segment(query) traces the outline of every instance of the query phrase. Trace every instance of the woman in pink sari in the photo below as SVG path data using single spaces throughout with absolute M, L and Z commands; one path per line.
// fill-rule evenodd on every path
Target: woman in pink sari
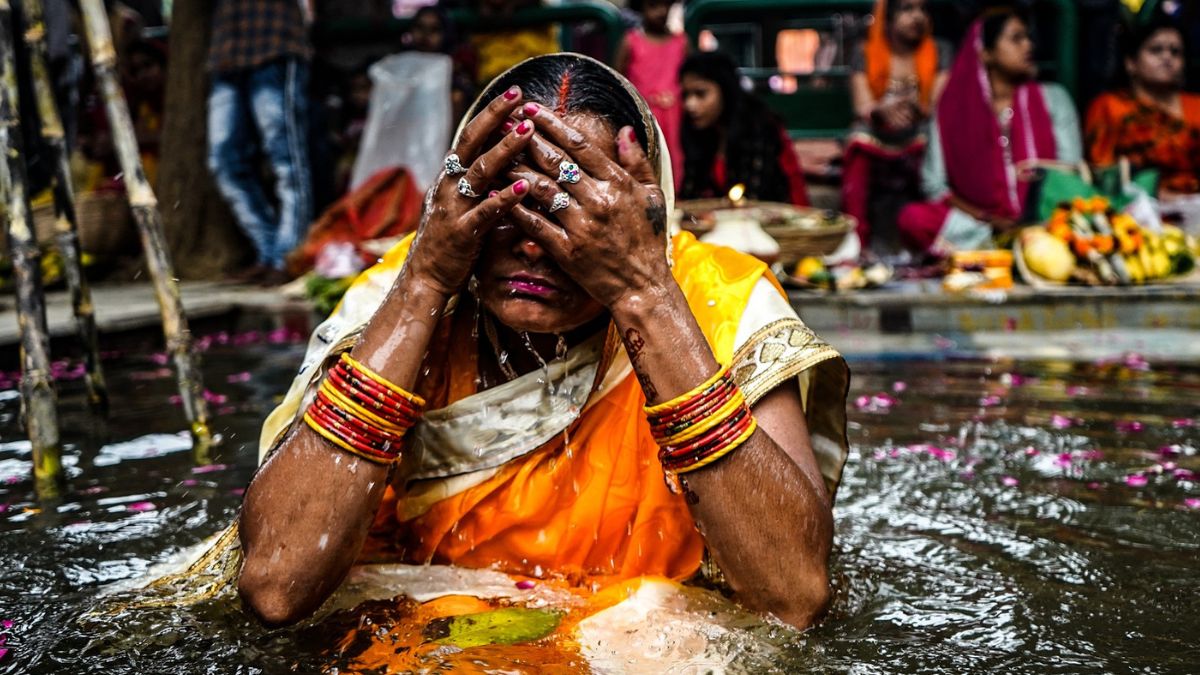
M 910 204 L 899 213 L 898 226 L 903 244 L 916 252 L 943 256 L 958 250 L 984 249 L 994 246 L 993 235 L 1012 229 L 1023 214 L 1028 186 L 1026 167 L 1042 159 L 1076 164 L 1081 158 L 1081 142 L 1077 114 L 1069 94 L 1060 85 L 1037 82 L 1032 43 L 1025 18 L 1014 9 L 993 10 L 971 25 L 937 108 L 923 170 L 923 185 L 929 202 Z

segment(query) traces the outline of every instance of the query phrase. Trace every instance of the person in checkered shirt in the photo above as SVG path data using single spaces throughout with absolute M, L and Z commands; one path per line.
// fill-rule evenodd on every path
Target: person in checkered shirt
M 240 227 L 253 242 L 258 257 L 255 265 L 238 275 L 241 280 L 275 284 L 288 280 L 283 267 L 285 256 L 300 243 L 312 218 L 312 189 L 307 141 L 308 113 L 307 89 L 311 51 L 307 35 L 311 14 L 304 0 L 216 0 L 207 65 L 211 81 L 208 103 L 209 166 Z M 261 185 L 256 160 L 260 153 L 268 159 L 275 178 L 276 204 L 269 202 Z

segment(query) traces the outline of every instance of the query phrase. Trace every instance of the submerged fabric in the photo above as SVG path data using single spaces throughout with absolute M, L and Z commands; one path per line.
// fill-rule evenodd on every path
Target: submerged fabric
M 1135 170 L 1156 169 L 1160 171 L 1160 187 L 1171 192 L 1188 194 L 1200 192 L 1200 95 L 1181 93 L 1182 117 L 1178 117 L 1156 106 L 1140 101 L 1128 91 L 1101 94 L 1090 106 L 1086 120 L 1086 138 L 1089 161 L 1102 167 L 1114 165 L 1122 158 L 1128 159 Z

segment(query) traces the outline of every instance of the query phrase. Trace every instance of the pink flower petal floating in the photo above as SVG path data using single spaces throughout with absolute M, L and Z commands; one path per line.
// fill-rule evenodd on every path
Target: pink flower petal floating
M 210 473 L 227 469 L 229 465 L 223 464 L 208 464 L 206 465 L 198 466 L 191 468 L 191 473 L 196 474 L 201 474 Z
M 1172 421 L 1171 424 L 1172 428 L 1178 429 L 1185 428 L 1191 428 L 1195 426 L 1197 422 L 1193 419 L 1181 418 Z
M 205 389 L 203 392 L 203 397 L 206 401 L 215 405 L 221 405 L 227 402 L 228 398 L 226 395 L 221 394 Z
M 1104 454 L 1102 451 L 1092 449 L 1083 451 L 1078 454 L 1078 458 L 1084 461 L 1095 461 L 1103 458 Z
M 1056 429 L 1066 429 L 1073 426 L 1074 422 L 1071 418 L 1058 414 L 1052 414 L 1050 421 L 1051 426 Z
M 1132 370 L 1145 371 L 1150 370 L 1150 365 L 1148 362 L 1142 355 L 1135 352 L 1129 352 L 1124 356 L 1123 363 L 1125 367 Z
M 1012 332 L 1017 330 L 1018 326 L 1018 320 L 1014 317 L 1005 317 L 1005 330 L 1008 332 Z
M 1086 484 L 1086 487 L 1091 490 L 1098 490 L 1102 488 L 1101 483 L 1093 481 Z
M 1055 459 L 1055 465 L 1063 468 L 1070 467 L 1073 463 L 1074 459 L 1071 453 L 1059 453 Z
M 107 492 L 109 488 L 102 486 L 96 485 L 98 486 L 90 486 L 78 491 L 80 494 L 87 495 L 92 495 L 101 494 Z
M 251 373 L 247 371 L 236 373 L 227 376 L 226 381 L 229 383 L 242 383 L 250 381 L 252 377 Z
M 135 502 L 127 505 L 126 510 L 139 513 L 153 511 L 157 510 L 157 507 L 154 503 L 146 501 L 139 502 Z
M 173 405 L 182 405 L 182 397 L 177 394 L 168 397 L 168 402 Z
M 199 485 L 200 481 L 196 479 L 192 478 L 180 480 L 180 485 L 186 487 L 193 487 Z
M 1148 483 L 1148 479 L 1145 475 L 1139 474 L 1130 474 L 1125 477 L 1125 483 L 1131 487 L 1140 487 L 1144 486 Z
M 1157 465 L 1158 472 L 1172 472 L 1178 468 L 1175 462 L 1170 461 L 1166 461 L 1161 463 Z
M 1003 373 L 1000 378 L 1001 383 L 1009 387 L 1020 387 L 1028 382 L 1028 378 L 1016 373 Z
M 5 503 L 0 503 L 0 513 L 5 513 L 9 508 L 9 504 Z
M 535 587 L 535 582 L 531 580 L 522 580 L 515 583 L 516 588 L 522 590 L 527 590 L 531 589 Z
M 1023 450 L 1025 455 L 1031 457 L 1039 455 L 1040 451 L 1033 447 L 1028 447 Z
M 1188 469 L 1179 468 L 1172 471 L 1172 476 L 1177 480 L 1196 482 L 1200 476 L 1195 472 Z
M 1020 482 L 1017 478 L 1010 476 L 1005 476 L 1000 479 L 1003 486 L 1009 487 L 1013 487 L 1018 486 Z
M 991 407 L 999 405 L 1001 402 L 1001 397 L 997 395 L 990 395 L 980 399 L 979 405 L 985 407 Z
M 1089 388 L 1081 385 L 1067 386 L 1066 393 L 1069 397 L 1083 396 L 1089 394 Z
M 159 365 L 168 365 L 170 358 L 168 354 L 159 352 L 161 353 L 154 353 L 150 355 L 150 359 L 152 363 Z
M 885 393 L 878 393 L 873 395 L 861 395 L 855 399 L 855 407 L 861 411 L 870 412 L 885 412 L 895 406 L 899 401 L 894 397 Z
M 1186 507 L 1192 509 L 1200 509 L 1200 498 L 1194 497 L 1184 498 L 1183 502 Z
M 893 392 L 898 393 L 902 393 L 906 391 L 908 387 L 907 383 L 903 381 L 897 381 L 893 383 L 892 388 Z
M 1142 431 L 1145 429 L 1145 425 L 1141 422 L 1136 420 L 1119 420 L 1115 423 L 1115 427 L 1118 432 L 1125 433 L 1137 433 Z

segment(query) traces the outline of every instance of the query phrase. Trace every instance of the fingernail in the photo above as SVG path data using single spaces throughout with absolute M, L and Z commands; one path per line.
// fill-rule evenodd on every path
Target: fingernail
M 514 126 L 514 122 L 510 120 L 504 122 L 503 127 L 502 126 L 504 132 L 507 133 L 512 130 L 513 126 Z
M 488 193 L 489 198 L 493 198 L 499 194 L 498 191 L 493 190 Z
M 515 99 L 519 96 L 520 92 L 519 88 L 516 86 L 514 86 L 505 91 L 503 95 L 505 99 L 511 101 Z
M 526 116 L 532 116 L 536 115 L 540 108 L 538 104 L 530 102 L 525 104 L 523 108 L 523 111 Z
M 527 120 L 521 122 L 516 128 L 516 134 L 521 135 L 525 135 L 531 130 L 533 126 L 531 122 Z
M 631 142 L 636 142 L 637 140 L 635 132 L 633 128 L 629 127 L 626 133 L 627 138 Z
M 528 189 L 528 182 L 523 179 L 516 182 L 513 186 L 513 190 L 514 194 L 521 195 L 525 193 Z

